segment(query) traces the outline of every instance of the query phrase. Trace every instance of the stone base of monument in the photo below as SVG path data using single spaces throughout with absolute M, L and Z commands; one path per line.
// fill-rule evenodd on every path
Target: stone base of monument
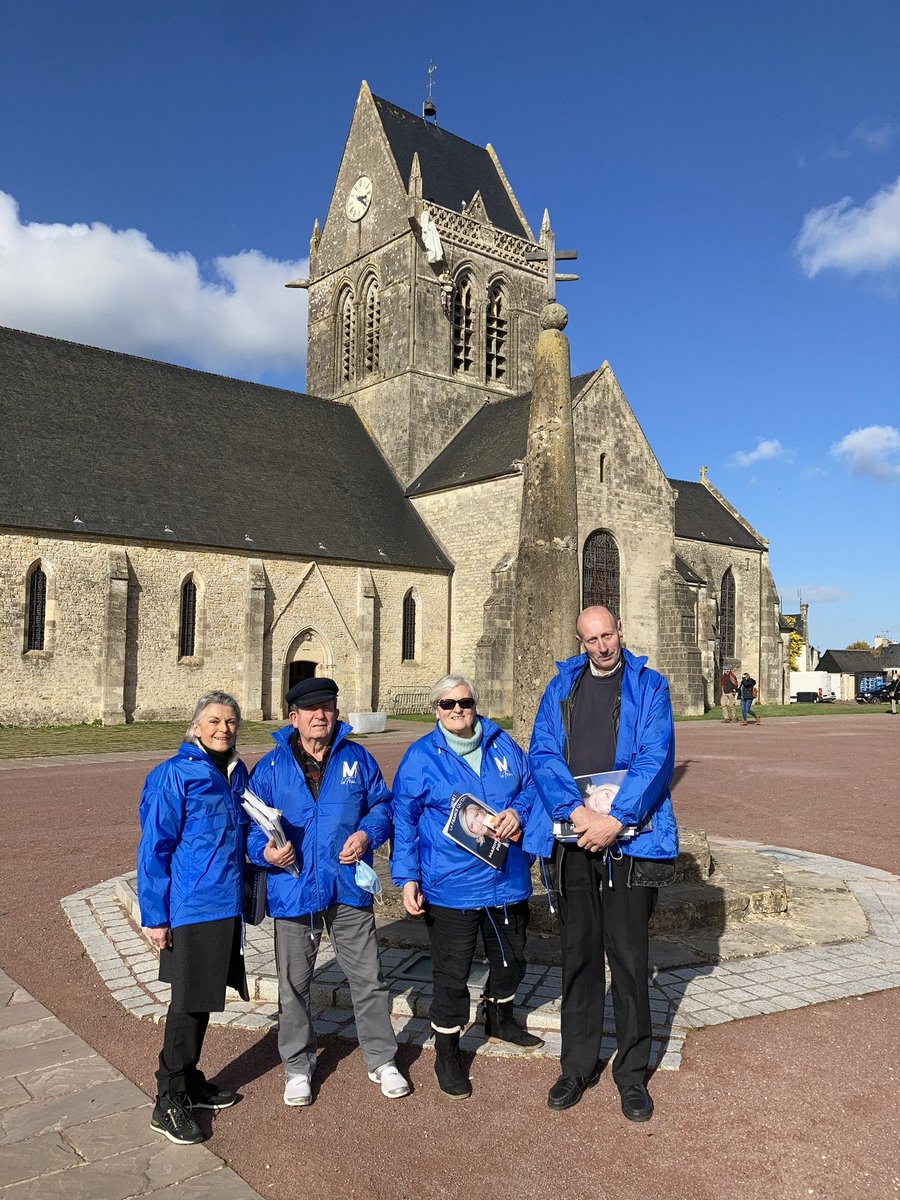
M 658 906 L 651 920 L 651 967 L 664 969 L 745 958 L 805 946 L 856 940 L 869 934 L 867 918 L 851 890 L 841 881 L 784 865 L 771 855 L 734 847 L 726 841 L 708 837 L 703 830 L 682 830 L 677 878 L 673 884 L 659 890 Z M 391 888 L 386 856 L 382 850 L 375 855 L 375 866 L 385 885 L 384 902 L 375 909 L 380 944 L 384 946 L 428 948 L 428 936 L 423 921 L 407 917 L 398 892 Z M 527 961 L 555 966 L 560 961 L 556 915 L 550 911 L 547 894 L 536 865 Z
M 345 718 L 352 727 L 352 732 L 356 734 L 367 734 L 385 732 L 387 716 L 385 712 L 368 712 L 351 712 Z

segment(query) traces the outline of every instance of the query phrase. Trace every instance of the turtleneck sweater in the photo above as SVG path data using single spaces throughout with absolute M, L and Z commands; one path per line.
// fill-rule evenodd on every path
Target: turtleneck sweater
M 479 777 L 482 757 L 482 750 L 483 730 L 480 720 L 476 717 L 472 736 L 468 738 L 462 738 L 446 730 L 443 726 L 439 726 L 445 740 L 450 748 L 461 757 Z

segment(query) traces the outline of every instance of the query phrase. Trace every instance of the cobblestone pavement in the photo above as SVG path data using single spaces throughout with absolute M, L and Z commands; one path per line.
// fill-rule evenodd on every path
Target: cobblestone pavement
M 146 1200 L 260 1200 L 259 1194 L 205 1147 L 174 1145 L 149 1128 L 151 1107 L 145 1094 L 0 970 L 0 1136 L 0 1192 L 5 1200 L 124 1200 L 139 1196 Z
M 782 863 L 846 883 L 866 914 L 872 934 L 864 940 L 804 947 L 761 956 L 657 971 L 651 980 L 650 1000 L 654 1026 L 653 1066 L 664 1071 L 679 1069 L 684 1041 L 690 1031 L 743 1018 L 781 1012 L 825 1001 L 900 987 L 900 878 L 882 870 L 821 855 L 729 839 L 727 844 L 772 855 Z M 159 958 L 136 928 L 138 910 L 131 876 L 110 880 L 67 897 L 61 902 L 72 926 L 115 999 L 137 1018 L 160 1020 L 167 1010 L 169 987 L 157 980 Z M 535 1052 L 485 1043 L 477 1026 L 462 1039 L 462 1048 L 487 1056 L 535 1055 L 559 1058 L 561 969 L 554 966 L 529 966 L 517 999 L 528 1028 L 545 1039 L 543 1049 Z M 392 997 L 392 1018 L 399 1041 L 422 1045 L 431 1044 L 428 1011 L 432 992 L 422 949 L 383 948 L 382 961 Z M 278 1013 L 271 920 L 262 925 L 247 928 L 246 959 L 252 1001 L 229 1000 L 225 1011 L 211 1016 L 211 1023 L 258 1030 L 272 1026 Z M 318 1032 L 356 1039 L 349 988 L 327 940 L 323 938 L 311 991 Z M 614 1049 L 612 1011 L 608 997 L 602 1058 L 610 1057 Z M 470 984 L 473 1019 L 480 981 L 478 966 Z

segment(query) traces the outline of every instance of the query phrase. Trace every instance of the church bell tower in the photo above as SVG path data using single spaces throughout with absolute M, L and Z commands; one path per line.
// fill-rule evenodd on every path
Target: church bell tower
M 404 485 L 412 482 L 483 404 L 528 390 L 543 298 L 543 268 L 525 257 L 539 248 L 490 144 L 484 149 L 441 129 L 434 120 L 418 117 L 375 96 L 363 81 L 324 225 L 314 227 L 310 248 L 307 392 L 353 405 Z

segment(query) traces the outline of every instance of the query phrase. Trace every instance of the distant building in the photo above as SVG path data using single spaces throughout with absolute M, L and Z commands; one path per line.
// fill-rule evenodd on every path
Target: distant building
M 513 591 L 533 355 L 545 293 L 543 267 L 525 257 L 539 246 L 491 146 L 482 149 L 375 96 L 362 84 L 325 221 L 313 229 L 310 261 L 307 396 L 13 331 L 0 331 L 5 466 L 0 478 L 0 545 L 2 549 L 0 723 L 181 718 L 199 693 L 216 686 L 236 693 L 250 716 L 279 717 L 286 686 L 309 673 L 336 676 L 343 710 L 421 710 L 431 682 L 448 668 L 475 676 L 493 715 L 511 712 Z M 784 697 L 786 659 L 766 541 L 711 483 L 704 468 L 695 482 L 667 479 L 607 361 L 572 380 L 583 598 L 621 614 L 629 646 L 669 676 L 676 710 L 693 714 L 716 702 L 723 662 L 751 672 L 767 700 Z
M 820 657 L 815 669 L 831 673 L 833 682 L 835 676 L 840 676 L 840 690 L 837 696 L 838 700 L 853 700 L 860 690 L 867 688 L 870 684 L 883 680 L 885 676 L 884 669 L 875 654 L 869 650 L 826 650 Z

